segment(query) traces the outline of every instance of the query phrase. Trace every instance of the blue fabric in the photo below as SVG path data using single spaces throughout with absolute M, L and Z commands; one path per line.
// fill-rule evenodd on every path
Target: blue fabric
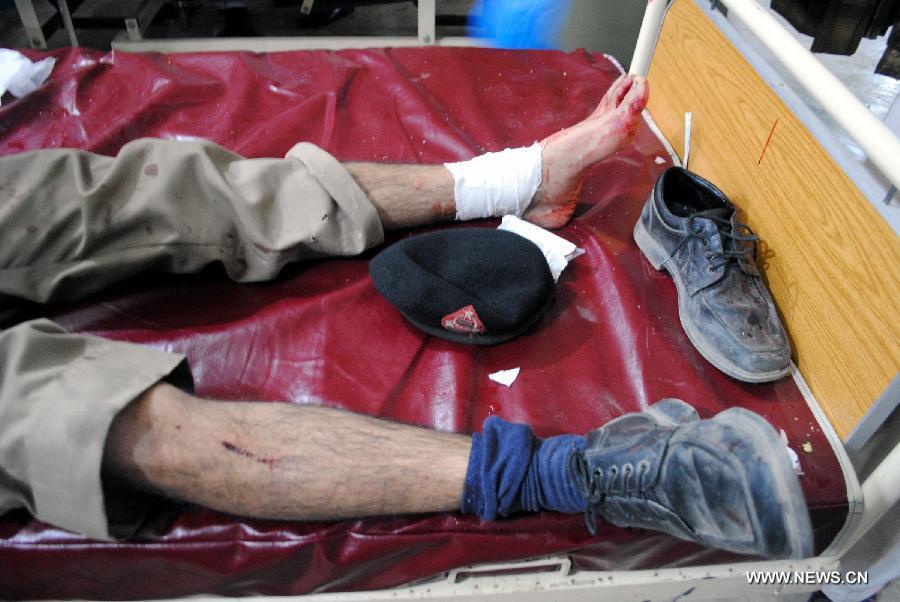
M 484 37 L 492 40 L 495 46 L 502 48 L 533 49 L 552 49 L 560 47 L 560 35 L 569 12 L 571 0 L 478 0 L 470 13 L 471 28 L 470 35 Z
M 484 423 L 482 433 L 474 433 L 461 505 L 462 512 L 478 514 L 483 520 L 491 520 L 519 511 L 551 510 L 570 513 L 583 512 L 586 504 L 568 475 L 567 458 L 573 447 L 584 448 L 584 438 L 576 435 L 563 435 L 542 440 L 535 437 L 530 427 L 505 421 L 496 417 L 489 417 Z

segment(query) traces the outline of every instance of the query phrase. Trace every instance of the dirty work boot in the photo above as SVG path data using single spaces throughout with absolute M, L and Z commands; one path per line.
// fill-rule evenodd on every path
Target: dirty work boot
M 680 321 L 689 339 L 705 359 L 730 376 L 744 382 L 764 382 L 778 379 L 789 372 L 790 345 L 770 294 L 760 277 L 755 260 L 757 238 L 748 226 L 738 221 L 737 210 L 721 191 L 708 181 L 682 168 L 672 167 L 664 172 L 657 181 L 634 229 L 634 240 L 655 269 L 668 271 L 673 278 L 677 289 Z
M 586 519 L 591 532 L 596 533 L 596 514 L 615 525 L 659 530 L 700 544 L 746 554 L 780 558 L 803 558 L 812 555 L 812 532 L 804 497 L 783 443 L 771 425 L 760 416 L 743 408 L 731 408 L 708 420 L 700 420 L 694 408 L 679 399 L 660 400 L 644 412 L 626 414 L 589 433 L 582 448 L 570 451 L 568 472 L 587 502 Z

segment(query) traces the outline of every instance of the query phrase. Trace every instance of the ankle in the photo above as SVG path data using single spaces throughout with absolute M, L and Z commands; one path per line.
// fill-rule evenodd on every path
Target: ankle
M 532 512 L 547 510 L 569 513 L 583 512 L 587 506 L 584 498 L 570 476 L 568 468 L 569 457 L 572 452 L 583 450 L 585 443 L 584 437 L 573 435 L 561 435 L 545 439 L 538 439 L 533 450 L 532 459 L 519 495 L 519 505 L 521 510 Z
M 576 435 L 563 435 L 542 440 L 535 437 L 531 429 L 526 425 L 510 423 L 492 416 L 485 421 L 482 433 L 476 433 L 473 437 L 461 506 L 463 512 L 476 513 L 484 520 L 492 520 L 519 511 L 537 512 L 544 509 L 565 512 L 582 512 L 587 505 L 568 472 L 568 460 L 572 451 L 582 449 L 585 444 L 584 438 Z

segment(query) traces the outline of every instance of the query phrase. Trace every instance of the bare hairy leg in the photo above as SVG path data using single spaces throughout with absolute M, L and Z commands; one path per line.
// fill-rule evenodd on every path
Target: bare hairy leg
M 389 230 L 451 220 L 455 218 L 454 185 L 453 175 L 442 165 L 424 165 L 361 163 L 345 163 L 344 166 L 364 191 L 375 207 L 385 229 Z
M 296 520 L 318 520 L 392 514 L 459 510 L 471 442 L 468 436 L 437 432 L 333 409 L 282 403 L 218 402 L 199 399 L 164 383 L 154 386 L 117 416 L 111 427 L 104 452 L 104 472 L 107 477 L 125 481 L 140 488 L 237 515 Z

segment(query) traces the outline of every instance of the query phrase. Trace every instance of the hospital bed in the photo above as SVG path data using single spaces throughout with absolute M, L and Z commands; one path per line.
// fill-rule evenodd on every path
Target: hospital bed
M 632 144 L 596 167 L 587 180 L 573 221 L 558 233 L 587 251 L 562 274 L 554 307 L 533 332 L 503 346 L 474 349 L 429 338 L 408 325 L 372 288 L 365 256 L 292 266 L 271 284 L 237 285 L 214 266 L 194 277 L 143 276 L 79 304 L 23 310 L 55 319 L 70 329 L 187 353 L 201 395 L 213 398 L 324 404 L 450 431 L 473 432 L 489 414 L 530 423 L 543 436 L 591 428 L 664 397 L 683 397 L 707 417 L 735 404 L 759 412 L 783 432 L 800 459 L 801 481 L 815 530 L 816 557 L 799 561 L 763 561 L 703 548 L 657 533 L 602 525 L 592 538 L 579 517 L 545 513 L 486 523 L 458 514 L 387 517 L 325 523 L 299 523 L 238 519 L 199 508 L 162 503 L 132 541 L 110 543 L 85 540 L 15 512 L 0 518 L 0 590 L 5 598 L 169 598 L 190 595 L 309 595 L 311 599 L 361 600 L 398 598 L 624 600 L 790 595 L 819 589 L 816 585 L 749 586 L 747 570 L 828 571 L 898 499 L 896 439 L 877 437 L 878 451 L 856 442 L 872 459 L 861 479 L 844 445 L 859 433 L 879 433 L 897 403 L 884 394 L 900 366 L 899 247 L 897 238 L 844 171 L 693 0 L 678 0 L 667 12 L 663 1 L 650 2 L 632 70 L 649 69 L 652 103 Z M 587 115 L 621 70 L 614 60 L 597 54 L 459 48 L 421 47 L 261 54 L 229 52 L 170 54 L 61 50 L 51 80 L 28 98 L 0 107 L 0 153 L 72 145 L 111 155 L 134 137 L 207 138 L 247 156 L 281 156 L 299 139 L 315 142 L 342 160 L 435 163 L 532 142 Z M 796 350 L 793 376 L 764 386 L 739 383 L 716 371 L 695 352 L 679 327 L 672 281 L 651 269 L 631 239 L 631 229 L 655 177 L 684 154 L 684 112 L 693 113 L 690 168 L 718 183 L 742 209 L 765 243 L 761 261 Z M 889 178 L 900 177 L 896 138 L 877 130 L 885 149 L 865 148 Z M 520 378 L 508 390 L 487 379 L 489 372 L 520 366 Z M 388 244 L 413 233 L 390 234 Z

